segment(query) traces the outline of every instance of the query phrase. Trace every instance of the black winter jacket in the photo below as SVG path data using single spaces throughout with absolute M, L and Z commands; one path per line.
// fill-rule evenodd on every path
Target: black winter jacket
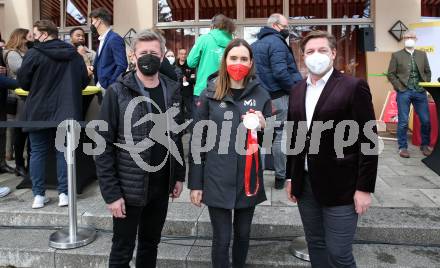
M 29 121 L 50 121 L 59 122 L 68 119 L 82 120 L 82 90 L 88 85 L 89 81 L 87 70 L 83 59 L 78 53 L 76 49 L 71 45 L 58 39 L 37 44 L 26 53 L 21 66 L 17 73 L 17 79 L 21 87 L 25 90 L 30 91 L 26 101 L 22 120 Z
M 134 125 L 146 115 L 151 112 L 150 103 L 142 102 L 137 105 L 130 103 L 135 97 L 144 96 L 144 89 L 140 87 L 134 70 L 119 77 L 117 81 L 107 89 L 101 108 L 100 119 L 108 122 L 108 131 L 100 131 L 99 134 L 104 137 L 106 146 L 105 152 L 97 157 L 95 161 L 97 169 L 98 180 L 103 198 L 107 204 L 111 203 L 123 197 L 127 205 L 134 206 L 145 206 L 148 198 L 149 173 L 137 165 L 128 151 L 114 144 L 129 145 L 131 137 L 142 161 L 149 163 L 150 158 L 155 156 L 151 154 L 151 144 L 140 144 L 145 139 L 150 137 L 145 134 L 150 132 L 154 124 L 150 120 L 137 126 Z M 180 85 L 164 75 L 160 75 L 160 84 L 165 93 L 165 99 L 167 110 L 171 107 L 177 107 L 179 111 L 174 120 L 180 125 L 184 122 L 181 112 L 181 106 Z M 169 153 L 170 178 L 163 178 L 169 180 L 169 192 L 174 188 L 176 181 L 184 181 L 186 171 L 184 162 L 180 163 Z M 181 134 L 172 132 L 174 127 L 168 127 L 169 138 L 177 147 L 180 157 L 183 162 L 183 148 L 181 140 Z M 133 109 L 131 122 L 123 122 L 127 109 Z M 123 127 L 129 127 L 132 135 L 127 135 L 127 130 Z M 150 141 L 156 142 L 152 138 Z
M 215 87 L 215 82 L 211 80 L 208 84 L 208 88 L 203 91 L 200 96 L 195 114 L 195 127 L 193 131 L 190 163 L 188 188 L 192 190 L 203 190 L 203 203 L 209 206 L 227 209 L 235 209 L 252 207 L 266 200 L 263 178 L 263 171 L 261 168 L 261 158 L 259 171 L 260 183 L 260 187 L 258 193 L 252 197 L 247 197 L 245 193 L 244 184 L 244 180 L 246 156 L 238 153 L 235 148 L 236 139 L 238 132 L 238 137 L 246 139 L 246 130 L 242 123 L 242 116 L 250 109 L 262 112 L 265 119 L 272 115 L 271 99 L 267 91 L 262 88 L 257 80 L 255 79 L 249 82 L 239 99 L 235 102 L 232 96 L 226 95 L 222 101 L 214 99 Z M 215 139 L 215 144 L 213 148 L 206 153 L 201 153 L 201 163 L 197 163 L 194 160 L 195 151 L 193 147 L 193 142 L 205 144 L 208 139 Z M 215 136 L 207 137 L 209 131 L 197 132 L 197 124 L 203 120 L 212 120 L 217 126 Z M 227 121 L 231 122 L 231 129 L 228 143 L 218 141 L 221 135 L 229 132 L 222 129 L 222 124 Z M 256 174 L 253 166 L 251 174 L 251 192 L 255 191 Z M 225 120 L 225 112 L 232 112 L 232 120 Z M 227 149 L 227 152 L 220 154 L 219 150 Z

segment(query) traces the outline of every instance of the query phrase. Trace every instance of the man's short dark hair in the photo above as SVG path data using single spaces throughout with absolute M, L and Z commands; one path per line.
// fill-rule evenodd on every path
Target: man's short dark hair
M 59 35 L 58 29 L 54 22 L 53 22 L 49 20 L 42 20 L 35 22 L 33 26 L 34 28 L 38 28 L 36 29 L 41 32 L 45 32 L 50 36 L 56 39 L 57 37 L 58 39 L 58 33 Z
M 313 31 L 309 33 L 301 40 L 300 47 L 302 51 L 303 52 L 304 52 L 306 44 L 312 39 L 321 38 L 325 38 L 328 40 L 329 46 L 332 49 L 336 49 L 336 39 L 333 35 L 326 31 L 316 30 L 318 31 Z
M 107 9 L 103 7 L 99 7 L 91 11 L 89 18 L 98 18 L 102 20 L 107 26 L 112 24 L 111 23 L 112 17 L 110 13 Z
M 85 33 L 85 32 L 83 28 L 81 27 L 76 27 L 70 30 L 70 36 L 73 36 L 74 33 L 79 30 L 83 32 L 84 35 Z

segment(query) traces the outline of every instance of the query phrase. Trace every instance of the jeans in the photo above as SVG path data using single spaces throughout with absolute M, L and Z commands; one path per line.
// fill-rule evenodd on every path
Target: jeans
M 32 183 L 32 189 L 34 196 L 38 195 L 45 196 L 45 189 L 46 167 L 47 157 L 50 150 L 54 149 L 54 144 L 56 133 L 56 129 L 46 129 L 37 131 L 29 132 L 29 136 L 31 151 L 29 172 Z M 58 190 L 59 194 L 63 193 L 67 195 L 68 191 L 67 180 L 67 164 L 63 153 L 55 149 L 57 168 Z
M 255 207 L 234 210 L 234 220 L 232 224 L 232 210 L 212 207 L 208 207 L 213 233 L 212 249 L 211 253 L 212 257 L 212 267 L 217 268 L 230 268 L 229 255 L 229 251 L 232 229 L 233 224 L 234 237 L 232 251 L 233 268 L 240 268 L 244 267 L 246 261 L 249 245 L 249 240 L 252 220 L 254 213 Z
M 162 196 L 150 200 L 145 207 L 126 206 L 126 218 L 113 218 L 113 233 L 112 246 L 109 261 L 109 268 L 116 268 L 130 267 L 129 264 L 132 258 L 136 240 L 136 235 L 138 235 L 137 251 L 136 256 L 136 267 L 141 268 L 156 268 L 158 245 L 161 239 L 161 234 L 166 218 L 168 206 L 168 194 L 163 194 Z
M 407 138 L 407 134 L 410 106 L 411 102 L 413 104 L 415 111 L 418 115 L 420 119 L 421 125 L 421 130 L 422 146 L 428 146 L 430 143 L 430 131 L 431 133 L 430 117 L 428 103 L 426 92 L 418 92 L 408 89 L 402 92 L 398 91 L 396 99 L 397 99 L 398 111 L 398 122 L 397 131 L 398 143 L 399 149 L 408 149 Z
M 307 174 L 304 183 L 304 188 L 303 193 L 298 202 L 298 207 L 301 217 L 308 247 L 312 267 L 356 267 L 356 263 L 352 251 L 352 246 L 356 229 L 358 217 L 353 204 L 344 206 L 324 207 L 317 202 L 313 194 Z
M 283 130 L 283 126 L 275 129 L 275 136 L 272 148 L 273 152 L 272 151 L 273 156 L 275 173 L 275 178 L 284 180 L 286 176 L 286 155 L 282 152 L 281 147 L 281 143 Z M 286 95 L 279 98 L 272 100 L 272 108 L 276 116 L 276 122 L 282 122 L 282 126 L 287 119 L 288 107 L 289 97 L 290 96 Z

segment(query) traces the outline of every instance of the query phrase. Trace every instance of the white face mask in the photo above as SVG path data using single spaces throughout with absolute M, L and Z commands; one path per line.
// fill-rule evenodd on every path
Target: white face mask
M 167 58 L 171 65 L 173 65 L 175 62 L 175 57 L 173 56 L 168 56 Z
M 307 56 L 305 59 L 305 63 L 308 69 L 312 74 L 319 75 L 323 74 L 327 71 L 328 71 L 331 61 L 330 56 L 328 55 L 317 52 L 316 52 L 311 55 Z
M 414 48 L 415 44 L 416 43 L 414 39 L 406 39 L 405 42 L 405 47 L 408 48 Z

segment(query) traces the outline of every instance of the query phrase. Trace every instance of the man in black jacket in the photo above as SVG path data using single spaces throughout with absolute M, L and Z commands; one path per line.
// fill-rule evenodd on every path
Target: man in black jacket
M 109 267 L 128 267 L 133 255 L 137 235 L 138 235 L 136 267 L 156 267 L 157 249 L 166 217 L 169 197 L 179 198 L 185 176 L 185 165 L 183 161 L 183 148 L 180 134 L 183 120 L 180 110 L 181 104 L 180 85 L 164 75 L 159 74 L 159 68 L 165 53 L 165 39 L 158 33 L 147 30 L 138 34 L 132 42 L 133 55 L 132 60 L 136 64 L 136 69 L 122 76 L 107 89 L 101 109 L 100 119 L 108 122 L 108 131 L 100 132 L 106 141 L 105 152 L 96 158 L 97 174 L 102 195 L 113 217 L 113 243 L 109 260 Z M 172 109 L 177 113 L 175 119 L 166 116 Z
M 17 78 L 21 87 L 29 92 L 25 104 L 22 121 L 44 121 L 58 123 L 68 119 L 82 120 L 82 91 L 87 85 L 89 81 L 86 66 L 82 58 L 73 46 L 58 39 L 58 29 L 53 22 L 45 20 L 35 22 L 33 32 L 36 44 L 28 51 L 23 60 L 22 67 L 18 70 Z M 30 173 L 33 193 L 35 197 L 32 208 L 42 208 L 49 200 L 45 195 L 45 168 L 47 155 L 55 139 L 56 129 L 52 128 L 24 129 L 28 132 L 31 146 Z M 59 206 L 68 206 L 67 192 L 67 166 L 63 152 L 56 151 L 59 200 Z

